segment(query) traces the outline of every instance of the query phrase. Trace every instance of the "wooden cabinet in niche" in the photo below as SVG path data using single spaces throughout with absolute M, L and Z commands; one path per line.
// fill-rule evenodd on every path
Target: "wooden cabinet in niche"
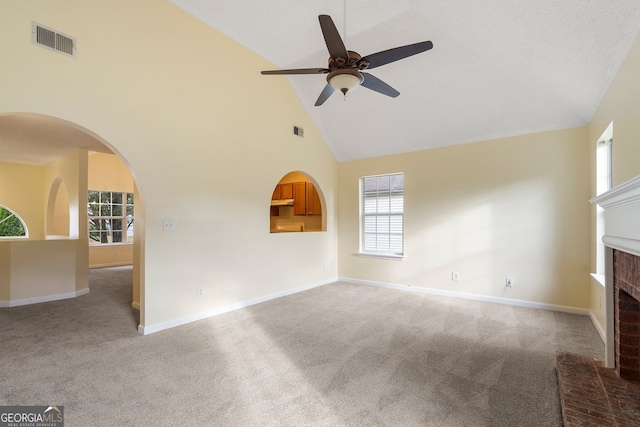
M 320 200 L 319 195 L 313 184 L 311 182 L 307 182 L 306 189 L 306 205 L 307 215 L 322 215 L 322 208 Z
M 272 195 L 272 200 L 276 200 L 293 199 L 293 183 L 284 183 L 276 185 L 276 186 Z
M 306 182 L 294 182 L 293 185 L 293 211 L 294 215 L 306 215 Z
M 297 182 L 293 184 L 293 207 L 294 215 L 322 215 L 322 208 L 318 193 L 317 191 L 311 182 Z

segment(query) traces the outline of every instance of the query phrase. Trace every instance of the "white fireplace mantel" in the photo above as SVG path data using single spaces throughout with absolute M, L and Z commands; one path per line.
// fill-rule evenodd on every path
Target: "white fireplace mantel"
M 604 234 L 602 240 L 606 248 L 605 271 L 605 317 L 606 321 L 605 334 L 605 365 L 610 368 L 614 367 L 615 360 L 614 349 L 614 304 L 613 275 L 613 249 L 620 250 L 631 254 L 640 256 L 640 175 L 590 200 L 591 203 L 596 203 L 604 209 Z
M 603 241 L 605 245 L 631 253 L 635 255 L 640 255 L 640 175 L 590 200 L 592 203 L 596 203 L 604 209 L 604 234 Z

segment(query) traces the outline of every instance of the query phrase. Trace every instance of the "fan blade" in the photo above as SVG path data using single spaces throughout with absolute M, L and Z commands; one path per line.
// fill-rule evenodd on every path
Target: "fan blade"
M 331 17 L 327 15 L 319 15 L 319 20 L 322 32 L 331 58 L 341 57 L 348 61 L 349 56 L 346 48 Z
M 427 41 L 399 47 L 398 47 L 368 55 L 362 58 L 361 61 L 366 61 L 370 64 L 366 69 L 371 69 L 393 62 L 409 57 L 416 54 L 424 52 L 433 48 L 433 45 L 431 41 Z
M 365 77 L 361 85 L 369 89 L 377 92 L 394 98 L 401 94 L 395 89 L 383 81 L 372 75 L 367 73 L 360 73 Z
M 315 104 L 315 106 L 319 106 L 323 104 L 333 93 L 336 90 L 329 84 L 327 84 L 319 96 Z
M 309 68 L 305 69 L 295 69 L 273 70 L 261 71 L 261 74 L 266 75 L 278 75 L 301 74 L 325 74 L 330 72 L 330 70 L 325 68 Z

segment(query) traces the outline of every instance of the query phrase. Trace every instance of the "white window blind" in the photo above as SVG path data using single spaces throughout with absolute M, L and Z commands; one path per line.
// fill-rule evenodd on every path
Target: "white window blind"
M 361 184 L 362 198 L 362 217 L 361 252 L 366 253 L 386 255 L 403 255 L 403 221 L 404 199 L 404 177 L 402 173 L 394 174 L 364 177 Z

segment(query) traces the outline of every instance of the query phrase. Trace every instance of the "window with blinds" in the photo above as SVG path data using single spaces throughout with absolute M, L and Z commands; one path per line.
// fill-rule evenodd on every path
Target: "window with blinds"
M 361 235 L 361 252 L 365 254 L 399 256 L 403 256 L 403 235 L 404 187 L 404 173 L 397 173 L 385 175 L 371 176 L 361 178 L 361 210 L 362 214 L 361 221 L 362 226 Z

